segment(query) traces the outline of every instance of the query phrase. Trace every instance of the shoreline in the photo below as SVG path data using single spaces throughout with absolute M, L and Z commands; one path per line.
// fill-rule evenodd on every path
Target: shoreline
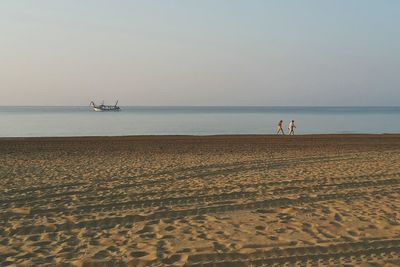
M 170 135 L 112 135 L 108 136 L 104 135 L 100 136 L 93 135 L 83 136 L 30 136 L 26 137 L 22 136 L 10 137 L 0 137 L 0 141 L 5 140 L 25 140 L 62 139 L 168 139 L 185 138 L 202 139 L 225 138 L 261 138 L 259 137 L 267 138 L 288 138 L 286 137 L 295 138 L 320 137 L 389 137 L 387 136 L 396 137 L 400 137 L 400 133 L 333 133 L 323 133 L 319 134 L 317 133 L 315 134 L 304 134 L 286 135 L 266 134 L 223 134 L 201 135 L 189 135 L 185 134 L 179 135 L 174 134 Z

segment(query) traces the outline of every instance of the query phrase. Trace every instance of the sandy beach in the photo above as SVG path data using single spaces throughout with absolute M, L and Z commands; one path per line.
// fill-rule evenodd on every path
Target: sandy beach
M 366 135 L 240 136 L 184 136 L 91 137 L 67 138 L 0 138 L 0 261 L 2 266 L 58 266 L 272 266 L 291 265 L 400 266 L 400 135 Z

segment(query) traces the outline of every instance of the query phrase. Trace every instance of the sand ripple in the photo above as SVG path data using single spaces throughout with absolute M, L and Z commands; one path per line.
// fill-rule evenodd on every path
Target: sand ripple
M 271 136 L 157 137 L 0 139 L 0 261 L 3 266 L 19 265 L 120 266 L 261 266 L 301 265 L 400 266 L 400 135 L 356 136 L 335 135 L 331 136 L 275 137 Z

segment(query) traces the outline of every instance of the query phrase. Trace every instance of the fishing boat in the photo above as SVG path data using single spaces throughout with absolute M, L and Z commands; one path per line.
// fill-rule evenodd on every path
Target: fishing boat
M 115 105 L 105 105 L 103 100 L 102 104 L 98 105 L 97 105 L 92 101 L 91 100 L 90 105 L 94 111 L 98 112 L 109 111 L 119 111 L 121 110 L 119 106 L 117 105 L 118 103 L 118 101 L 116 101 Z

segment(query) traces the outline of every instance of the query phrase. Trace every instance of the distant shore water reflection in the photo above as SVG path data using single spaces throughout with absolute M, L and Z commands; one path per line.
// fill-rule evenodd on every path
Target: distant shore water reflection
M 121 106 L 122 112 L 93 112 L 90 107 L 0 107 L 0 137 L 62 136 L 110 136 L 133 135 L 202 135 L 225 134 L 272 134 L 276 133 L 278 123 L 282 118 L 285 132 L 287 133 L 287 126 L 290 120 L 296 120 L 296 134 L 339 133 L 400 133 L 400 107 L 127 107 Z

